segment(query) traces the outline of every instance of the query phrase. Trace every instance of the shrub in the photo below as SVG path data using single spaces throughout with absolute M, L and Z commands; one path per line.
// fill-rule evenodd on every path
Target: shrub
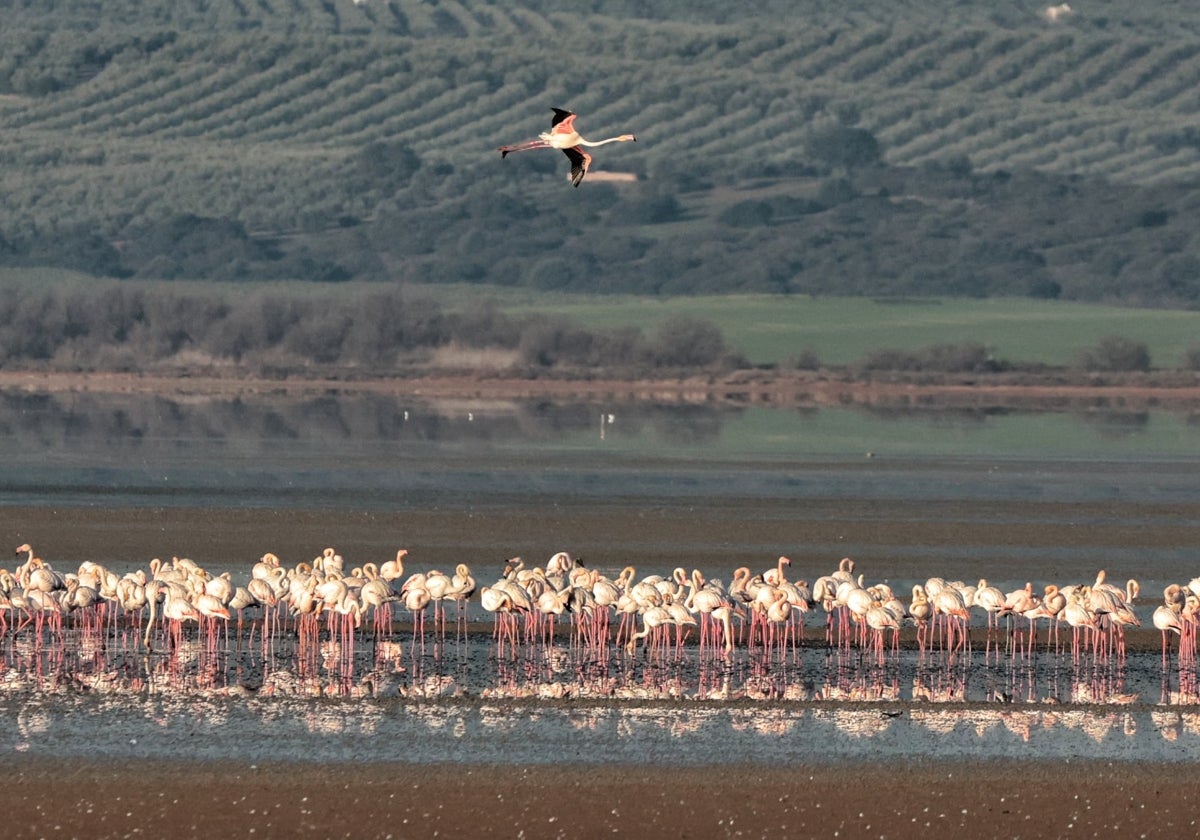
M 708 367 L 720 361 L 726 354 L 728 349 L 722 332 L 715 324 L 708 320 L 681 314 L 669 316 L 659 327 L 654 342 L 654 361 L 660 365 L 670 367 Z
M 973 342 L 965 342 L 957 344 L 937 344 L 915 351 L 886 348 L 869 353 L 859 365 L 865 370 L 924 371 L 943 373 L 976 373 L 997 371 L 1007 367 L 1004 363 L 993 358 L 992 351 L 983 345 Z
M 1183 365 L 1184 369 L 1195 371 L 1200 371 L 1200 342 L 1190 344 L 1185 351 L 1183 359 Z
M 1109 372 L 1147 371 L 1152 366 L 1148 347 L 1143 343 L 1117 336 L 1106 336 L 1100 340 L 1095 347 L 1083 349 L 1079 354 L 1077 364 L 1083 370 Z
M 879 163 L 882 153 L 879 143 L 874 134 L 866 129 L 836 125 L 814 131 L 804 146 L 808 156 L 831 167 L 847 169 Z
M 780 366 L 782 370 L 819 370 L 822 366 L 820 359 L 814 348 L 806 347 L 798 354 L 790 356 L 783 360 Z

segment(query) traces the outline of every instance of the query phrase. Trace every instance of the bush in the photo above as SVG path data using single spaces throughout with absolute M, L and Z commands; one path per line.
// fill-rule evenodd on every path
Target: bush
M 653 348 L 655 364 L 669 367 L 707 367 L 719 362 L 727 353 L 728 349 L 722 331 L 711 321 L 687 315 L 678 314 L 668 317 L 658 328 Z
M 816 130 L 809 138 L 805 145 L 806 155 L 830 167 L 847 169 L 875 164 L 880 161 L 882 153 L 879 143 L 874 134 L 865 129 L 838 125 Z
M 938 344 L 925 349 L 925 369 L 943 372 L 968 372 L 973 373 L 993 371 L 999 367 L 992 357 L 991 351 L 983 345 L 971 341 L 958 344 Z
M 718 220 L 723 224 L 735 227 L 756 227 L 770 224 L 773 214 L 773 208 L 769 202 L 757 200 L 745 200 L 731 205 L 720 213 Z
M 806 347 L 798 354 L 790 356 L 781 362 L 780 367 L 784 370 L 819 370 L 822 366 L 820 359 L 814 348 Z
M 1105 336 L 1095 347 L 1082 350 L 1078 355 L 1077 366 L 1087 371 L 1114 372 L 1147 371 L 1152 366 L 1148 347 L 1143 343 L 1117 336 Z
M 1184 354 L 1183 361 L 1183 366 L 1185 370 L 1200 371 L 1200 342 L 1189 345 Z
M 973 342 L 965 342 L 957 344 L 937 344 L 915 351 L 908 351 L 897 349 L 882 349 L 869 353 L 859 365 L 865 370 L 912 371 L 925 371 L 943 373 L 971 373 L 994 372 L 1006 368 L 1005 364 L 993 358 L 992 351 L 983 345 Z

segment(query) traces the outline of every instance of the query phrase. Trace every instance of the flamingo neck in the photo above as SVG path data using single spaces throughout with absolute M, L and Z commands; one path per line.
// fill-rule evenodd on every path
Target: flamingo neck
M 604 145 L 609 143 L 625 141 L 628 138 L 625 136 L 619 136 L 597 141 L 590 141 L 580 137 L 578 145 L 593 147 Z

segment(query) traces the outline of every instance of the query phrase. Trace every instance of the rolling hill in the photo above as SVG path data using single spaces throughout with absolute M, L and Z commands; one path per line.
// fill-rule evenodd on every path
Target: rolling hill
M 1200 9 L 1172 2 L 1090 2 L 1053 24 L 1026 2 L 783 3 L 481 2 L 474 0 L 158 0 L 105 3 L 0 2 L 0 266 L 56 265 L 97 274 L 155 279 L 390 279 L 650 293 L 750 291 L 875 295 L 1017 295 L 1185 307 L 1200 299 L 1200 244 L 1193 225 L 1200 163 Z M 545 129 L 552 105 L 575 109 L 584 134 L 638 133 L 639 143 L 598 149 L 594 173 L 577 192 L 566 186 L 562 156 L 540 153 L 499 160 L 494 148 Z

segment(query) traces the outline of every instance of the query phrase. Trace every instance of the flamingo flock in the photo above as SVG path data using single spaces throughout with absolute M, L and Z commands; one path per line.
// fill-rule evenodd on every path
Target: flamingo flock
M 311 560 L 287 568 L 274 553 L 267 553 L 251 566 L 245 584 L 234 583 L 232 571 L 213 573 L 187 558 L 153 559 L 146 568 L 119 575 L 100 564 L 85 561 L 75 572 L 59 573 L 26 543 L 16 550 L 23 559 L 14 570 L 0 569 L 0 632 L 19 633 L 30 627 L 40 636 L 45 631 L 60 632 L 66 619 L 84 628 L 114 627 L 122 620 L 140 620 L 141 638 L 150 649 L 161 631 L 165 642 L 179 646 L 185 624 L 194 624 L 212 644 L 235 617 L 240 635 L 246 610 L 257 609 L 264 637 L 290 628 L 301 636 L 319 633 L 323 620 L 330 637 L 351 641 L 370 613 L 372 631 L 378 636 L 391 633 L 394 605 L 399 602 L 412 611 L 416 626 L 423 627 L 425 607 L 435 604 L 435 625 L 444 631 L 444 601 L 458 602 L 458 623 L 464 623 L 463 603 L 475 593 L 475 581 L 466 565 L 460 563 L 452 576 L 435 570 L 413 574 L 403 581 L 405 549 L 379 566 L 371 562 L 346 570 L 343 557 L 330 547 Z
M 58 572 L 26 543 L 17 549 L 18 566 L 0 570 L 0 633 L 61 633 L 65 622 L 91 629 L 136 624 L 144 646 L 179 645 L 186 625 L 196 625 L 198 635 L 214 646 L 235 620 L 240 637 L 246 612 L 254 609 L 251 636 L 258 627 L 264 639 L 285 631 L 352 642 L 357 634 L 390 637 L 397 609 L 408 614 L 415 643 L 424 643 L 430 610 L 433 637 L 444 641 L 451 601 L 457 640 L 467 636 L 467 603 L 477 596 L 481 609 L 493 617 L 495 645 L 501 653 L 526 645 L 553 646 L 562 638 L 572 649 L 603 656 L 611 643 L 621 653 L 679 657 L 693 643 L 703 655 L 728 656 L 738 647 L 796 659 L 805 645 L 871 652 L 880 661 L 900 648 L 901 628 L 914 626 L 917 650 L 955 653 L 970 649 L 972 619 L 982 613 L 988 654 L 1033 655 L 1042 625 L 1046 628 L 1042 649 L 1064 652 L 1063 625 L 1069 630 L 1071 657 L 1124 658 L 1126 628 L 1141 626 L 1134 607 L 1140 588 L 1135 579 L 1116 587 L 1101 570 L 1091 582 L 1022 587 L 1006 594 L 984 580 L 971 584 L 934 577 L 914 586 L 906 603 L 884 582 L 869 584 L 849 557 L 812 582 L 790 577 L 791 561 L 784 556 L 758 573 L 744 566 L 734 570 L 727 584 L 696 569 L 638 578 L 632 565 L 611 579 L 562 551 L 543 565 L 529 566 L 520 558 L 509 559 L 495 582 L 479 587 L 468 565 L 460 562 L 451 574 L 436 569 L 405 573 L 405 549 L 381 564 L 367 562 L 350 569 L 334 547 L 289 567 L 271 552 L 251 564 L 244 582 L 230 571 L 212 572 L 187 559 L 152 560 L 146 568 L 119 575 L 97 563 L 85 562 L 72 572 Z M 1167 587 L 1151 621 L 1162 634 L 1164 661 L 1174 634 L 1181 658 L 1195 658 L 1195 628 L 1200 619 L 1200 578 Z M 824 614 L 824 639 L 805 639 L 806 619 L 819 611 Z
M 526 568 L 520 557 L 510 560 L 498 581 L 480 590 L 483 609 L 495 614 L 495 637 L 502 646 L 553 640 L 556 620 L 565 614 L 572 618 L 571 644 L 598 650 L 607 643 L 609 622 L 618 619 L 615 643 L 629 654 L 642 647 L 660 655 L 681 653 L 685 635 L 696 627 L 700 652 L 727 655 L 739 644 L 780 657 L 800 655 L 807 614 L 818 606 L 825 614 L 825 643 L 828 647 L 868 649 L 880 660 L 899 649 L 902 626 L 915 625 L 918 650 L 957 653 L 970 647 L 973 611 L 984 613 L 989 654 L 1004 639 L 1009 654 L 1033 655 L 1041 622 L 1047 625 L 1046 647 L 1063 651 L 1059 630 L 1064 623 L 1071 629 L 1071 657 L 1124 658 L 1126 627 L 1141 626 L 1132 606 L 1141 589 L 1134 579 L 1121 588 L 1109 583 L 1101 570 L 1090 584 L 1046 585 L 1041 595 L 1034 593 L 1032 583 L 1006 594 L 982 579 L 973 585 L 935 577 L 914 586 L 907 604 L 885 582 L 868 585 L 849 557 L 840 561 L 838 568 L 812 582 L 787 579 L 791 560 L 781 556 L 773 566 L 755 574 L 747 566 L 734 570 L 728 586 L 698 570 L 675 569 L 671 576 L 651 575 L 636 581 L 632 565 L 611 580 L 572 561 L 569 554 L 560 551 L 544 568 Z M 1180 607 L 1174 629 L 1186 641 L 1194 638 L 1195 613 Z M 1000 633 L 1000 620 L 1010 621 L 1010 632 Z

